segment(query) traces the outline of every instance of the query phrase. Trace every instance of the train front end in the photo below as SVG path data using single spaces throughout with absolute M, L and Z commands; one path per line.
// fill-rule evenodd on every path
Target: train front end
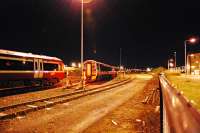
M 97 77 L 97 65 L 96 61 L 90 60 L 88 60 L 84 62 L 84 71 L 85 79 L 87 82 L 91 82 L 96 81 Z

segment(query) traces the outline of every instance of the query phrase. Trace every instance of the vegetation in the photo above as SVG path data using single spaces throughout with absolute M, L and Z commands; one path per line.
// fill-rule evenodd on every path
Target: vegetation
M 179 91 L 183 91 L 183 95 L 185 95 L 189 100 L 193 100 L 194 102 L 193 101 L 193 106 L 200 110 L 200 78 L 198 79 L 193 76 L 188 76 L 186 77 L 185 75 L 181 75 L 177 73 L 167 73 L 167 77 L 171 82 L 172 83 L 176 86 Z

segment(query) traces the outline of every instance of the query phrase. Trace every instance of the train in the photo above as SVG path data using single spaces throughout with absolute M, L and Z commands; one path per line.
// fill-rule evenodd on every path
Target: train
M 119 67 L 114 66 L 110 65 L 100 62 L 93 60 L 88 60 L 84 61 L 84 76 L 86 81 L 88 82 L 92 82 L 100 80 L 108 80 L 112 79 L 116 77 L 119 70 Z
M 30 53 L 19 52 L 15 51 L 0 49 L 0 88 L 12 87 L 25 86 L 51 86 L 56 84 L 63 80 L 66 76 L 66 74 L 64 71 L 64 64 L 62 60 L 56 57 L 52 57 L 43 55 L 38 55 Z

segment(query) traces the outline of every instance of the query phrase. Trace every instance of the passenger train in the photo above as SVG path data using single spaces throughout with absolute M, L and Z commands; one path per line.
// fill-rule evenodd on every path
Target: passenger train
M 117 67 L 110 65 L 106 64 L 93 60 L 86 60 L 84 63 L 84 72 L 85 78 L 87 82 L 92 82 L 98 80 L 106 80 L 111 79 L 117 76 L 117 73 L 119 69 L 119 67 Z
M 0 88 L 8 87 L 25 86 L 38 86 L 36 85 L 45 86 L 50 86 L 55 84 L 59 82 L 65 78 L 64 65 L 63 61 L 60 59 L 55 57 L 51 57 L 42 55 L 38 55 L 30 53 L 26 53 L 13 51 L 0 49 Z

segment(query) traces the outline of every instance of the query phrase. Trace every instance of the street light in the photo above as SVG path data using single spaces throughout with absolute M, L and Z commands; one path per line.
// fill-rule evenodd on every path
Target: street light
M 83 13 L 84 9 L 84 5 L 83 7 L 84 1 L 85 0 L 82 0 L 81 3 L 81 86 L 83 90 L 84 88 L 84 75 L 83 71 L 84 67 L 83 60 L 83 49 L 84 41 L 83 43 L 84 39 L 84 26 L 83 15 L 84 11 Z
M 185 40 L 184 42 L 185 50 L 185 74 L 187 74 L 187 42 L 192 43 L 196 43 L 197 39 L 195 38 L 190 38 L 189 40 Z
M 83 62 L 84 58 L 83 60 L 84 57 L 83 56 L 84 42 L 84 4 L 92 2 L 94 0 L 81 0 L 81 86 L 83 90 L 84 88 L 84 71 L 83 73 L 84 66 Z

